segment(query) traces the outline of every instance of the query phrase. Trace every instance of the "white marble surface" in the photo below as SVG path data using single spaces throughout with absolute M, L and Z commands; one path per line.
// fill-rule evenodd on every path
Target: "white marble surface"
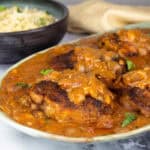
M 72 150 L 81 150 L 79 149 L 86 150 L 150 150 L 150 132 L 140 135 L 131 139 L 110 143 L 98 144 L 95 146 L 91 145 L 91 144 L 83 146 L 84 145 L 78 145 L 74 144 L 73 148 L 72 145 L 59 142 L 52 142 L 48 140 L 33 138 L 28 136 L 21 133 L 1 122 L 0 123 L 0 149 L 7 150 L 61 150 L 67 150 L 65 149 Z M 141 4 L 150 5 L 150 0 L 110 0 L 108 1 L 120 2 L 118 3 L 137 4 Z M 79 35 L 67 34 L 64 38 L 62 42 L 64 42 L 76 39 L 84 35 Z M 12 65 L 0 65 L 0 76 L 4 73 L 7 68 Z M 75 3 L 79 2 L 81 0 L 59 0 L 68 4 Z

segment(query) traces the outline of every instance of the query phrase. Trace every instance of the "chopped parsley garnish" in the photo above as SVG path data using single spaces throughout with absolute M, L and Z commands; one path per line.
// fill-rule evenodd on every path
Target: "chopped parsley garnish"
M 40 19 L 39 17 L 38 24 L 39 26 L 43 26 L 47 25 L 47 20 L 46 19 L 41 17 Z
M 49 15 L 50 13 L 47 11 L 44 12 Z
M 55 70 L 52 69 L 44 69 L 40 71 L 40 74 L 45 75 L 47 75 Z
M 135 64 L 130 60 L 126 60 L 126 63 L 128 71 L 130 71 L 134 69 L 135 69 Z
M 17 84 L 16 82 L 16 86 L 23 88 L 28 88 L 30 86 L 26 83 L 22 82 L 18 82 Z
M 124 127 L 126 127 L 127 126 L 135 120 L 137 119 L 137 116 L 133 113 L 126 113 L 125 115 L 125 119 L 123 121 L 121 126 Z
M 7 9 L 7 7 L 1 5 L 0 7 L 0 11 L 3 11 Z
M 22 13 L 22 9 L 21 8 L 17 6 L 17 11 L 18 13 Z

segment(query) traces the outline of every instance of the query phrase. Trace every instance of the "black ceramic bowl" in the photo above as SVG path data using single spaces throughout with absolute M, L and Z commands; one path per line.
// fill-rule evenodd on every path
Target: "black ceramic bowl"
M 13 63 L 31 54 L 41 50 L 47 48 L 56 44 L 61 40 L 65 33 L 67 29 L 68 11 L 66 7 L 62 4 L 61 3 L 50 0 L 0 0 L 0 5 L 3 5 L 8 7 L 13 6 L 25 7 L 27 6 L 30 8 L 37 8 L 46 11 L 50 12 L 53 16 L 57 18 L 57 20 L 55 23 L 36 29 L 24 31 L 17 32 L 1 33 L 0 34 L 0 63 L 3 64 L 9 63 Z

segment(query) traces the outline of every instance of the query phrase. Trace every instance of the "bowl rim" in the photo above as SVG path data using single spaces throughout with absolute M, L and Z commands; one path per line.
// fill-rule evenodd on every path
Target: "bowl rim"
M 150 131 L 150 125 L 143 126 L 143 127 L 126 132 L 122 133 L 111 134 L 107 135 L 91 137 L 90 138 L 86 137 L 71 137 L 60 135 L 55 134 L 51 133 L 47 133 L 43 131 L 40 131 L 40 130 L 28 127 L 17 122 L 10 118 L 6 113 L 1 110 L 0 111 L 0 121 L 2 121 L 13 127 L 18 130 L 24 133 L 33 137 L 42 138 L 43 138 L 60 141 L 72 143 L 85 143 L 102 142 L 107 142 L 124 139 L 135 136 L 141 133 L 143 133 L 147 131 Z M 12 66 L 4 73 L 0 79 L 0 88 L 1 86 L 2 80 L 7 76 L 8 72 L 17 67 L 23 63 L 29 60 L 39 54 L 45 53 L 48 51 L 52 50 L 53 48 L 67 44 L 72 44 L 78 42 L 82 39 L 87 39 L 97 37 L 103 34 L 104 33 L 99 33 L 101 34 L 96 34 L 80 38 L 76 40 L 73 40 L 73 41 L 61 44 L 59 44 L 50 48 L 48 48 L 40 52 L 35 53 L 29 56 Z M 140 28 L 142 27 L 137 26 L 133 25 L 135 26 L 130 25 L 132 26 L 128 26 L 124 28 L 127 29 Z
M 33 29 L 31 29 L 23 31 L 8 32 L 0 32 L 0 37 L 3 36 L 13 36 L 20 35 L 25 34 L 23 35 L 28 34 L 30 34 L 38 32 L 43 32 L 43 31 L 53 27 L 55 26 L 67 18 L 68 18 L 69 14 L 69 11 L 67 7 L 62 3 L 57 1 L 51 0 L 47 2 L 52 3 L 60 7 L 63 11 L 63 16 L 59 19 L 54 22 L 54 23 L 41 27 Z

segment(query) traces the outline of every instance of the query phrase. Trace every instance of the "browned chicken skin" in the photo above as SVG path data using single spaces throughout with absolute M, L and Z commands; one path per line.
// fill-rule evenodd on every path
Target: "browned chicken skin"
M 73 53 L 75 52 L 72 50 L 67 53 L 63 54 L 62 54 L 51 59 L 49 64 L 51 65 L 49 66 L 52 66 L 54 70 L 59 70 L 57 71 L 67 69 L 72 69 L 74 66 Z
M 100 48 L 104 48 L 110 51 L 114 51 L 118 53 L 120 56 L 124 58 L 129 57 L 140 55 L 145 55 L 149 53 L 150 51 L 150 47 L 149 42 L 150 44 L 150 38 L 145 34 L 139 30 L 135 30 L 137 29 L 133 30 L 123 30 L 119 31 L 116 33 L 111 33 L 105 34 L 101 37 L 99 39 L 99 46 Z
M 88 95 L 86 96 L 84 101 L 79 104 L 76 104 L 70 101 L 65 90 L 61 89 L 56 83 L 49 81 L 41 81 L 33 86 L 30 92 L 30 95 L 32 100 L 36 105 L 41 104 L 40 106 L 40 110 L 42 110 L 48 118 L 49 117 L 55 119 L 60 122 L 73 122 L 81 124 L 89 124 L 94 123 L 99 125 L 99 127 L 106 128 L 112 127 L 113 123 L 111 118 L 110 115 L 112 112 L 111 106 L 105 103 L 95 99 Z M 100 124 L 101 117 L 105 117 L 104 116 L 106 117 L 106 121 L 110 120 L 109 125 L 105 122 L 104 122 Z
M 117 88 L 122 89 L 122 91 L 124 94 L 126 90 L 126 95 L 128 95 L 128 105 L 130 105 L 130 108 L 136 110 L 140 110 L 144 115 L 149 116 L 150 116 L 150 68 L 146 68 L 142 70 L 138 70 L 132 71 L 123 75 L 120 82 L 118 84 L 117 82 L 118 86 Z M 124 105 L 126 105 L 126 102 L 123 102 Z

